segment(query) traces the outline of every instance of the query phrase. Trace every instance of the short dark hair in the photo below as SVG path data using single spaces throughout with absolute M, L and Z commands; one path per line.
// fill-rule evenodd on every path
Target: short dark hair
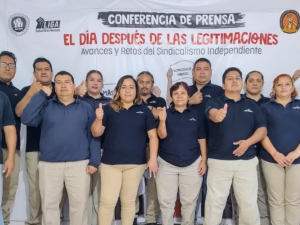
M 33 63 L 33 68 L 35 72 L 36 68 L 36 64 L 40 62 L 45 62 L 49 64 L 51 72 L 53 72 L 52 66 L 51 62 L 47 59 L 43 57 L 39 57 L 35 59 Z
M 209 65 L 211 69 L 211 63 L 208 59 L 204 58 L 200 58 L 196 60 L 194 64 L 193 69 L 195 69 L 197 63 L 201 62 L 205 62 L 209 64 Z
M 229 68 L 225 70 L 222 76 L 222 81 L 224 85 L 226 77 L 229 72 L 234 71 L 238 72 L 241 78 L 242 78 L 242 74 L 241 70 L 235 67 L 229 67 Z
M 190 89 L 186 82 L 177 82 L 171 86 L 170 91 L 170 96 L 172 97 L 174 91 L 178 90 L 180 86 L 184 86 L 183 87 L 187 92 L 188 96 L 190 97 L 191 94 Z M 172 101 L 170 104 L 171 107 L 174 107 L 174 103 Z
M 2 51 L 0 54 L 0 58 L 3 56 L 7 56 L 11 57 L 14 61 L 15 66 L 17 62 L 17 59 L 14 53 L 7 51 Z
M 245 83 L 247 83 L 247 81 L 252 73 L 259 73 L 261 75 L 262 81 L 264 81 L 264 77 L 262 73 L 258 71 L 252 70 L 254 71 L 251 71 L 247 74 L 245 79 Z
M 66 75 L 70 76 L 73 83 L 74 85 L 75 81 L 74 83 L 74 78 L 69 72 L 65 71 L 61 71 L 59 72 L 55 75 L 54 80 L 55 80 L 58 75 Z
M 97 73 L 101 76 L 102 82 L 103 80 L 103 76 L 101 72 L 97 70 L 91 70 L 87 73 L 86 78 L 86 82 L 87 80 L 90 76 L 92 73 Z
M 152 80 L 152 83 L 154 83 L 154 76 L 148 71 L 143 71 L 141 72 L 137 75 L 136 81 L 137 80 L 138 81 L 139 76 L 143 75 L 141 74 L 146 74 L 150 76 Z

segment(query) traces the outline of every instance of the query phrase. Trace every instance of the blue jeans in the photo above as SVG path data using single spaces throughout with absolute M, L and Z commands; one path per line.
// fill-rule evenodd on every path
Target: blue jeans
M 3 217 L 2 212 L 2 206 L 1 208 L 2 203 L 3 187 L 3 174 L 2 172 L 3 168 L 3 164 L 0 164 L 0 174 L 1 172 L 0 177 L 0 225 L 4 225 Z

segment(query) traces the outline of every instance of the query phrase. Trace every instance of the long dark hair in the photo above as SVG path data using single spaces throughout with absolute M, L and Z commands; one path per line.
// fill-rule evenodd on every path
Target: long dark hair
M 179 89 L 180 85 L 181 86 L 186 90 L 189 97 L 190 97 L 191 94 L 190 89 L 186 82 L 176 82 L 175 85 L 174 83 L 170 89 L 170 94 L 171 98 L 173 96 L 173 92 Z M 174 107 L 174 103 L 172 101 L 170 104 L 170 107 Z
M 130 75 L 126 75 L 122 77 L 121 77 L 117 83 L 117 84 L 114 90 L 114 94 L 113 98 L 110 103 L 110 105 L 114 111 L 119 112 L 123 107 L 123 105 L 121 101 L 120 92 L 121 87 L 125 79 L 132 79 L 134 83 L 136 90 L 136 95 L 134 101 L 133 99 L 133 104 L 142 104 L 142 99 L 141 101 L 139 90 L 137 81 L 133 78 L 134 77 Z

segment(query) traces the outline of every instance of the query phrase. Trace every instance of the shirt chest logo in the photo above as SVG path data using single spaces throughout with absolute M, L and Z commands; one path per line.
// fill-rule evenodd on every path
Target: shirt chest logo
M 247 109 L 243 111 L 246 112 L 252 113 L 254 112 L 250 109 Z
M 150 101 L 152 102 L 148 102 L 151 103 L 156 103 L 156 101 Z
M 198 121 L 194 118 L 190 118 L 192 119 L 189 119 L 189 121 Z
M 139 111 L 138 111 L 135 113 L 142 114 L 145 112 Z
M 18 96 L 18 94 L 14 94 L 14 96 Z
M 211 98 L 211 95 L 206 95 L 203 97 Z
M 295 107 L 292 108 L 294 109 L 300 109 L 300 107 L 299 106 L 295 106 Z

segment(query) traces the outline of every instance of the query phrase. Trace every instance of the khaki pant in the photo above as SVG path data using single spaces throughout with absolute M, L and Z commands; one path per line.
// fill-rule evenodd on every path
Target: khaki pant
M 258 197 L 257 201 L 260 217 L 260 224 L 263 225 L 271 225 L 270 218 L 269 205 L 267 197 L 266 184 L 266 183 L 262 170 L 261 160 L 259 157 L 259 162 L 257 167 L 258 185 Z M 239 220 L 238 207 L 234 194 L 233 192 L 232 199 L 232 200 L 234 208 L 234 216 L 235 224 L 238 225 L 239 225 L 238 220 Z
M 98 215 L 100 196 L 100 189 L 101 185 L 100 178 L 100 167 L 99 165 L 98 171 L 91 176 L 91 187 L 88 204 L 89 223 L 87 224 L 92 225 L 98 225 Z
M 2 206 L 2 211 L 4 223 L 6 225 L 10 224 L 10 215 L 11 205 L 13 204 L 17 190 L 19 177 L 20 167 L 20 151 L 16 149 L 15 156 L 15 167 L 13 172 L 9 178 L 5 178 L 5 176 L 3 176 L 3 185 Z M 3 155 L 3 166 L 8 156 L 8 150 L 6 149 L 2 149 Z
M 267 186 L 267 190 L 269 202 L 271 219 L 272 225 L 300 225 L 300 164 L 293 164 L 283 169 L 279 164 L 275 163 L 270 163 L 266 161 L 262 160 L 262 166 L 263 172 L 265 176 Z
M 34 151 L 32 152 L 26 152 L 26 167 L 27 175 L 29 186 L 29 212 L 30 218 L 25 221 L 25 225 L 41 225 L 42 223 L 42 217 L 41 200 L 39 184 L 39 174 L 38 167 L 40 151 Z M 66 190 L 64 189 L 62 200 L 60 204 L 61 216 L 62 219 L 63 217 L 63 208 L 67 194 L 66 196 Z
M 218 225 L 221 223 L 223 211 L 232 185 L 238 205 L 239 211 L 239 225 L 260 225 L 259 210 L 258 212 L 257 199 L 258 188 L 257 169 L 258 160 L 256 157 L 250 160 L 226 160 L 208 159 L 207 193 L 205 207 L 205 214 L 204 225 Z
M 109 165 L 101 163 L 101 194 L 99 212 L 99 225 L 108 225 L 112 223 L 113 216 L 115 207 L 119 196 L 121 201 L 121 215 L 122 225 L 132 225 L 135 215 L 135 203 L 139 185 L 146 167 L 146 164 L 140 165 Z
M 88 212 L 87 208 L 90 189 L 90 175 L 85 172 L 88 164 L 88 160 L 84 160 L 80 161 L 57 163 L 40 161 L 38 165 L 39 173 L 39 181 L 42 204 L 43 218 L 43 225 L 56 225 L 60 224 L 60 210 L 59 205 L 62 198 L 64 186 L 65 185 L 69 199 L 70 215 L 70 225 L 79 225 L 88 224 Z
M 194 224 L 195 211 L 197 200 L 199 195 L 202 182 L 202 176 L 199 175 L 198 171 L 201 160 L 200 156 L 192 165 L 185 167 L 178 167 L 173 165 L 158 157 L 158 162 L 159 170 L 156 178 L 158 197 L 159 202 L 162 215 L 162 221 L 164 225 L 173 225 L 173 219 L 175 203 L 177 198 L 178 188 L 179 188 L 180 201 L 181 203 L 182 225 L 189 225 Z

